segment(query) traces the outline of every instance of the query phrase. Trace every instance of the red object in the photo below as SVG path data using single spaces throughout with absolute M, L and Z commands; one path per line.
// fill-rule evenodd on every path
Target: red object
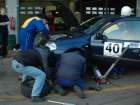
M 48 16 L 49 20 L 49 31 L 51 32 L 55 32 L 55 28 L 54 21 L 55 16 L 51 15 L 52 16 Z
M 12 15 L 9 20 L 10 24 L 10 28 L 11 30 L 15 30 L 15 19 Z
M 106 84 L 108 81 L 105 79 L 96 79 L 96 81 L 95 79 L 96 83 L 101 84 Z

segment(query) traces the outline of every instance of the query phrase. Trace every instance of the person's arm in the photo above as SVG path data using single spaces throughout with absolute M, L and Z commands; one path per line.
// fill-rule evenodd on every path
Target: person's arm
M 1 21 L 0 26 L 4 26 L 9 24 L 9 22 L 2 22 Z
M 48 59 L 47 55 L 48 56 L 49 51 L 48 53 L 48 50 L 46 50 L 43 48 L 36 48 L 37 54 L 38 52 L 37 58 L 38 56 L 38 66 L 46 73 L 47 73 L 48 67 L 47 63 L 48 61 L 47 57 Z
M 4 19 L 1 23 L 0 21 L 0 26 L 4 26 L 9 24 L 9 20 L 8 15 L 7 17 L 5 14 Z

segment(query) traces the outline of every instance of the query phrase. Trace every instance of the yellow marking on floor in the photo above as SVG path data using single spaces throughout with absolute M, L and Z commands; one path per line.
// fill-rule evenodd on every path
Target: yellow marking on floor
M 101 93 L 106 92 L 110 92 L 119 91 L 133 89 L 140 89 L 140 84 L 134 85 L 135 84 L 131 85 L 116 87 L 106 88 L 99 92 L 99 93 L 103 92 Z M 28 99 L 23 96 L 0 96 L 0 102 L 3 101 L 22 101 Z M 55 94 L 50 94 L 47 96 L 59 96 L 61 95 L 57 94 L 53 93 Z M 88 90 L 87 89 L 86 93 L 91 93 L 96 92 L 94 91 L 90 90 L 92 91 Z M 70 95 L 74 95 L 74 92 L 71 92 Z
M 0 102 L 3 101 L 22 101 L 26 99 L 28 99 L 23 96 L 0 96 Z

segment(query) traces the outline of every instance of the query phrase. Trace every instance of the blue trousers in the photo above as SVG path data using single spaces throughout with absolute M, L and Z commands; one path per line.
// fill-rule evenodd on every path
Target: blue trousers
M 62 79 L 58 79 L 57 78 L 56 83 L 64 87 L 71 87 L 75 85 L 79 86 L 82 90 L 83 89 L 85 88 L 85 84 L 84 80 L 81 79 L 76 81 L 68 80 Z
M 113 68 L 114 69 L 110 72 L 116 74 L 121 74 L 125 72 L 125 68 L 123 67 L 117 67 Z
M 33 34 L 31 32 L 27 32 L 25 29 L 21 29 L 19 35 L 19 40 L 20 48 L 22 51 L 26 51 L 33 48 L 33 44 L 34 40 Z
M 40 94 L 42 90 L 45 83 L 46 75 L 44 72 L 37 68 L 32 66 L 25 66 L 15 60 L 12 60 L 12 67 L 14 71 L 15 69 L 15 71 L 24 75 L 33 77 L 35 80 L 33 87 L 31 96 L 40 96 Z

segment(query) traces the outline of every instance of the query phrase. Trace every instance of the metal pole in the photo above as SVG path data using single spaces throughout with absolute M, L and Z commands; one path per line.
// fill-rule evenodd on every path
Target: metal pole
M 116 60 L 109 68 L 106 72 L 101 78 L 104 79 L 108 76 L 111 71 L 116 65 L 120 60 L 125 53 L 128 49 L 129 45 L 123 50 L 122 54 L 116 59 Z

